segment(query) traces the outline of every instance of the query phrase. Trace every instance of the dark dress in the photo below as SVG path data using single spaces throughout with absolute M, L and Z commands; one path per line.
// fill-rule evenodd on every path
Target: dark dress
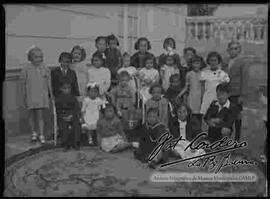
M 106 65 L 111 72 L 111 75 L 112 83 L 117 80 L 117 72 L 120 67 L 120 63 L 121 65 L 119 58 L 121 58 L 121 54 L 120 50 L 116 48 L 114 49 L 107 48 L 104 53 L 105 53 L 106 59 Z
M 136 132 L 139 139 L 139 148 L 134 151 L 134 154 L 135 158 L 136 158 L 143 162 L 147 162 L 150 155 L 157 145 L 158 144 L 157 142 L 160 136 L 164 134 L 166 131 L 166 126 L 160 123 L 157 124 L 153 127 L 149 127 L 146 122 L 145 124 L 142 125 L 140 129 Z M 164 156 L 165 158 L 167 150 L 166 152 L 162 152 L 164 153 L 163 158 Z
M 166 65 L 166 60 L 168 56 L 169 55 L 167 55 L 163 53 L 163 54 L 160 55 L 158 59 L 158 71 L 165 63 Z M 177 54 L 172 55 L 175 57 L 177 67 L 179 68 L 181 67 L 180 56 Z
M 138 68 L 142 68 L 145 67 L 144 64 L 144 58 L 149 55 L 151 55 L 155 58 L 156 57 L 153 54 L 149 52 L 146 52 L 143 56 L 139 51 L 135 53 L 131 56 L 131 66 L 133 66 L 138 69 Z M 154 60 L 154 67 L 155 69 L 159 68 L 157 66 L 156 59 L 155 59 Z
M 67 71 L 66 75 L 63 74 L 60 67 L 58 67 L 51 71 L 51 80 L 53 95 L 56 97 L 62 92 L 60 91 L 61 83 L 66 82 L 70 83 L 71 85 L 71 94 L 75 96 L 79 96 L 79 89 L 78 85 L 77 78 L 75 71 L 72 70 L 68 68 Z
M 221 119 L 221 122 L 215 127 L 210 127 L 209 125 L 208 134 L 208 140 L 211 142 L 213 142 L 221 139 L 222 138 L 221 129 L 224 127 L 231 129 L 231 131 L 233 130 L 232 127 L 237 117 L 237 115 L 239 112 L 239 108 L 235 105 L 231 103 L 230 104 L 229 108 L 225 107 L 223 107 L 219 112 L 219 106 L 216 104 L 217 102 L 215 99 L 211 104 L 206 113 L 204 117 L 204 119 L 206 122 L 211 119 L 213 118 L 217 118 Z
M 55 99 L 57 117 L 57 121 L 59 128 L 59 132 L 61 137 L 62 145 L 63 147 L 68 146 L 73 146 L 73 147 L 78 145 L 80 140 L 80 133 L 81 129 L 80 128 L 80 124 L 79 120 L 80 112 L 79 104 L 75 96 L 71 95 L 67 95 L 61 94 Z M 72 115 L 72 120 L 67 122 L 62 118 L 70 115 Z
M 176 107 L 177 102 L 177 98 L 178 94 L 182 91 L 183 87 L 182 86 L 176 87 L 174 87 L 170 86 L 167 90 L 165 94 L 165 98 L 167 98 L 172 105 L 174 109 L 175 105 Z M 183 96 L 182 98 L 181 96 L 179 103 L 182 102 L 184 102 Z

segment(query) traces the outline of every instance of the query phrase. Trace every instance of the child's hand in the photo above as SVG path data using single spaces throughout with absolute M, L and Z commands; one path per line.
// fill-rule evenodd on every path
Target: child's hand
M 122 117 L 122 115 L 121 111 L 119 111 L 116 113 L 120 116 L 118 117 Z
M 231 134 L 231 130 L 229 128 L 223 127 L 221 130 L 221 134 L 224 136 L 229 136 Z

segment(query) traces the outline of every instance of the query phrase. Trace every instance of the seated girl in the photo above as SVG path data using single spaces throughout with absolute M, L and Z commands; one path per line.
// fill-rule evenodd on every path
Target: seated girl
M 98 145 L 101 149 L 102 150 L 106 152 L 112 152 L 112 153 L 121 151 L 131 146 L 127 141 L 125 133 L 124 133 L 122 125 L 120 119 L 117 117 L 116 112 L 116 108 L 111 103 L 107 103 L 104 109 L 101 109 L 103 116 L 98 120 L 97 125 L 97 137 Z

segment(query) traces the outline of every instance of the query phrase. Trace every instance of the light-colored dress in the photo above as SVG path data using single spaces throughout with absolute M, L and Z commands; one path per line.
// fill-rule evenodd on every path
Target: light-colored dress
M 86 86 L 88 82 L 88 70 L 87 63 L 83 61 L 84 62 L 80 62 L 74 63 L 70 65 L 70 69 L 75 71 L 76 73 L 78 84 L 80 96 L 85 96 L 86 92 Z
M 90 66 L 88 69 L 88 83 L 92 83 L 96 82 L 99 86 L 100 90 L 100 94 L 102 95 L 106 92 L 107 92 L 110 87 L 111 83 L 111 73 L 109 69 L 104 67 L 97 68 L 93 66 Z
M 162 86 L 165 91 L 169 88 L 170 84 L 170 76 L 174 74 L 180 74 L 179 70 L 176 65 L 172 66 L 163 65 L 160 70 L 161 72 L 160 71 L 161 75 L 160 73 L 162 80 Z
M 216 90 L 217 85 L 223 82 L 229 82 L 230 80 L 230 79 L 227 73 L 220 69 L 218 69 L 215 71 L 213 71 L 208 69 L 201 72 L 201 76 L 200 80 L 203 81 L 205 81 L 205 93 L 204 91 L 203 99 L 200 112 L 201 114 L 205 114 L 207 110 L 212 102 L 212 101 L 217 99 Z
M 186 80 L 186 84 L 189 88 L 189 93 L 187 101 L 189 106 L 191 109 L 193 114 L 198 114 L 200 113 L 201 105 L 201 96 L 202 94 L 200 76 L 201 78 L 201 71 L 197 72 L 193 71 L 191 71 L 187 73 Z
M 129 83 L 130 86 L 135 92 L 137 88 L 136 85 L 135 75 L 137 74 L 137 69 L 135 67 L 131 66 L 128 67 L 123 67 L 119 69 L 117 73 L 119 74 L 123 71 L 127 71 L 129 74 L 131 78 L 130 82 Z
M 32 63 L 28 63 L 23 66 L 21 76 L 23 83 L 25 95 L 25 100 L 27 108 L 30 109 L 49 108 L 49 94 L 51 82 L 50 70 L 46 67 L 44 63 L 37 67 L 31 64 Z
M 145 81 L 151 81 L 151 84 L 156 83 L 158 83 L 159 79 L 159 74 L 158 70 L 157 70 L 153 68 L 149 69 L 145 68 L 142 68 L 139 72 L 139 76 L 141 80 L 141 83 L 145 83 Z
M 97 122 L 100 116 L 100 114 L 99 114 L 101 106 L 105 104 L 106 101 L 99 98 L 93 99 L 92 99 L 89 97 L 85 97 L 82 104 L 82 112 L 85 112 L 84 116 L 85 124 L 83 124 L 87 129 L 91 130 L 95 130 L 97 125 Z

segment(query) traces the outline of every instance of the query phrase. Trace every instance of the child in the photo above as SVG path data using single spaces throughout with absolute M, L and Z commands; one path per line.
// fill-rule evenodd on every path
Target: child
M 75 96 L 71 94 L 71 84 L 68 82 L 62 82 L 60 86 L 61 92 L 56 98 L 55 103 L 56 107 L 57 119 L 59 128 L 60 136 L 61 134 L 62 147 L 64 147 L 64 151 L 65 151 L 69 150 L 71 146 L 72 147 L 76 150 L 80 149 L 79 148 L 80 142 L 80 124 L 79 120 L 80 116 L 80 111 L 79 104 Z
M 154 64 L 154 60 L 155 58 L 151 55 L 145 57 L 145 67 L 140 70 L 139 73 L 139 92 L 141 96 L 143 103 L 144 104 L 145 104 L 147 100 L 151 98 L 151 94 L 149 92 L 150 87 L 153 85 L 158 84 L 159 80 L 159 72 L 155 69 L 153 68 Z
M 58 67 L 51 71 L 52 88 L 54 97 L 56 98 L 61 92 L 60 86 L 62 83 L 63 82 L 69 82 L 71 85 L 71 94 L 75 96 L 79 96 L 80 95 L 79 90 L 77 78 L 75 71 L 71 70 L 70 70 L 69 66 L 71 65 L 72 61 L 72 56 L 71 54 L 67 52 L 64 52 L 60 54 L 59 59 L 60 67 Z
M 171 135 L 173 135 L 174 139 L 179 139 L 181 135 L 182 139 L 177 144 L 174 151 L 178 154 L 183 158 L 187 158 L 201 155 L 206 152 L 205 151 L 201 149 L 197 150 L 185 150 L 186 146 L 200 133 L 201 133 L 200 123 L 195 119 L 191 116 L 191 110 L 185 103 L 181 103 L 174 109 L 175 113 L 176 116 L 171 119 L 169 127 Z
M 168 132 L 164 124 L 159 122 L 159 114 L 158 109 L 154 108 L 151 108 L 147 110 L 146 117 L 146 121 L 138 131 L 139 142 L 139 146 L 134 152 L 134 157 L 144 163 L 147 163 L 150 155 L 153 151 L 157 145 L 157 141 L 164 133 Z M 152 161 L 148 163 L 148 167 L 155 168 L 157 164 L 166 161 L 167 159 L 168 152 L 162 151 L 152 160 Z
M 105 51 L 107 47 L 107 37 L 103 36 L 98 36 L 95 41 L 95 45 L 97 49 L 98 50 L 94 53 L 100 52 L 98 53 L 101 53 L 104 58 L 105 59 L 106 59 L 105 55 Z
M 105 94 L 108 90 L 110 88 L 111 82 L 111 73 L 109 69 L 105 67 L 104 68 L 105 60 L 103 56 L 100 52 L 97 52 L 92 55 L 92 65 L 89 67 L 88 72 L 88 83 L 92 83 L 96 82 L 99 86 L 100 91 L 100 95 L 104 98 Z
M 111 72 L 112 87 L 113 85 L 114 87 L 117 83 L 117 72 L 118 70 L 121 66 L 121 53 L 117 46 L 119 46 L 119 42 L 117 38 L 112 34 L 107 37 L 107 42 L 108 48 L 106 48 L 105 53 L 104 51 L 106 58 L 106 64 L 109 69 Z
M 146 113 L 150 108 L 157 108 L 159 112 L 159 121 L 162 123 L 166 126 L 168 126 L 168 123 L 170 115 L 170 107 L 169 102 L 166 98 L 162 97 L 163 91 L 162 87 L 160 85 L 156 84 L 156 85 L 151 86 L 149 91 L 152 96 L 146 103 L 145 105 L 145 109 Z
M 188 106 L 190 107 L 192 111 L 192 115 L 196 117 L 201 124 L 202 119 L 202 115 L 200 113 L 201 106 L 202 90 L 201 91 L 202 88 L 200 79 L 201 73 L 201 69 L 203 65 L 203 61 L 204 62 L 202 57 L 196 55 L 192 58 L 191 63 L 192 67 L 192 71 L 188 72 L 186 78 L 186 83 L 184 88 L 179 95 L 179 97 L 181 97 L 186 93 L 188 93 L 188 97 L 187 102 Z
M 228 45 L 228 46 L 227 50 L 229 55 L 229 59 L 225 59 L 224 65 L 223 65 L 222 69 L 228 73 L 231 80 L 232 93 L 231 94 L 230 98 L 229 98 L 232 103 L 237 104 L 237 105 L 241 111 L 243 109 L 242 108 L 244 100 L 247 96 L 248 91 L 249 73 L 249 68 L 250 66 L 248 62 L 241 56 L 240 57 L 241 49 L 241 44 L 237 41 L 231 41 Z M 235 139 L 239 141 L 241 132 L 241 130 L 242 122 L 241 115 L 240 112 L 235 123 L 235 128 L 236 130 L 235 135 Z
M 112 104 L 116 107 L 118 115 L 121 116 L 124 114 L 125 117 L 125 112 L 129 110 L 133 110 L 135 107 L 136 99 L 135 92 L 131 89 L 129 85 L 130 79 L 129 73 L 126 71 L 122 71 L 119 75 L 119 84 L 118 86 L 113 88 L 110 93 L 111 101 Z
M 201 72 L 201 76 L 200 79 L 202 82 L 202 93 L 203 97 L 201 107 L 200 114 L 205 114 L 206 112 L 213 100 L 216 100 L 216 86 L 220 83 L 224 82 L 228 82 L 231 80 L 230 79 L 227 73 L 220 69 L 220 64 L 222 63 L 222 59 L 219 53 L 215 52 L 210 52 L 207 57 L 207 62 L 210 66 L 208 67 L 211 69 L 206 69 Z
M 188 48 L 184 48 L 184 55 L 181 59 L 181 65 L 186 68 L 189 70 L 187 71 L 191 70 L 191 61 L 192 57 L 196 55 L 197 53 L 195 49 L 191 47 L 186 47 Z
M 105 101 L 100 99 L 98 96 L 99 96 L 99 88 L 97 84 L 95 83 L 88 83 L 87 86 L 87 95 L 84 99 L 82 105 L 82 109 L 81 109 L 83 121 L 82 128 L 85 131 L 89 131 L 88 140 L 89 145 L 96 144 L 96 130 L 97 122 L 100 117 L 100 110 L 102 105 L 105 105 Z
M 176 43 L 174 39 L 170 37 L 168 37 L 164 40 L 163 44 L 163 48 L 165 51 L 164 53 L 159 56 L 158 63 L 159 68 L 166 64 L 167 57 L 169 56 L 173 56 L 174 58 L 176 67 L 179 68 L 181 67 L 180 58 L 179 54 L 178 54 L 175 52 L 174 52 L 176 48 Z
M 175 108 L 177 104 L 178 104 L 185 101 L 184 97 L 178 97 L 183 88 L 182 83 L 181 83 L 179 74 L 174 74 L 170 76 L 170 86 L 167 91 L 165 95 L 166 98 L 168 99 L 172 106 L 172 108 Z
M 85 87 L 88 81 L 87 78 L 87 71 L 88 69 L 85 62 L 84 61 L 86 57 L 86 54 L 85 49 L 78 45 L 77 45 L 73 47 L 71 52 L 72 58 L 72 64 L 70 65 L 70 69 L 75 71 L 77 76 L 79 91 L 79 96 L 81 96 L 77 99 L 81 102 L 86 93 L 85 92 Z
M 97 123 L 97 136 L 98 144 L 104 152 L 118 152 L 130 147 L 130 145 L 127 141 L 125 133 L 124 133 L 120 119 L 116 116 L 116 109 L 112 104 L 108 103 L 104 109 L 102 109 L 102 112 L 104 116 L 99 119 Z
M 232 130 L 232 126 L 236 118 L 239 111 L 238 107 L 231 103 L 228 99 L 230 92 L 230 84 L 225 82 L 220 84 L 216 87 L 217 99 L 212 102 L 206 113 L 204 117 L 205 122 L 209 125 L 208 132 L 208 139 L 211 143 L 212 142 L 219 140 L 224 136 L 231 136 Z
M 166 58 L 166 62 L 165 63 L 160 69 L 160 75 L 162 80 L 162 84 L 163 88 L 165 91 L 166 92 L 169 87 L 170 82 L 169 81 L 171 75 L 175 74 L 179 74 L 179 69 L 176 64 L 176 58 L 174 56 L 170 55 L 169 54 Z
M 35 129 L 35 120 L 38 120 L 39 129 L 40 133 L 39 140 L 43 145 L 45 143 L 44 130 L 44 122 L 43 113 L 46 108 L 49 108 L 49 94 L 52 98 L 51 79 L 49 70 L 43 62 L 43 53 L 41 49 L 35 46 L 32 46 L 27 53 L 27 58 L 30 63 L 25 65 L 22 70 L 22 77 L 24 89 L 25 97 L 24 95 L 25 104 L 29 112 L 29 122 L 31 129 L 32 133 L 32 137 L 31 141 L 36 143 L 38 135 Z
M 130 65 L 130 56 L 126 51 L 123 55 L 123 59 L 122 63 L 123 62 L 122 66 L 118 71 L 117 73 L 119 74 L 123 71 L 127 71 L 129 73 L 130 77 L 130 84 L 129 82 L 130 87 L 134 90 L 134 93 L 137 89 L 136 80 L 137 71 L 135 67 Z
M 147 51 L 151 49 L 151 45 L 150 42 L 147 38 L 143 37 L 141 37 L 136 41 L 135 46 L 135 50 L 137 50 L 137 52 L 136 53 L 132 55 L 131 60 L 131 65 L 138 69 L 140 69 L 144 67 L 145 65 L 145 60 L 146 56 L 147 56 L 151 55 L 149 56 L 156 57 L 151 53 Z M 156 61 L 157 60 L 153 59 L 153 67 L 156 68 L 157 68 Z

